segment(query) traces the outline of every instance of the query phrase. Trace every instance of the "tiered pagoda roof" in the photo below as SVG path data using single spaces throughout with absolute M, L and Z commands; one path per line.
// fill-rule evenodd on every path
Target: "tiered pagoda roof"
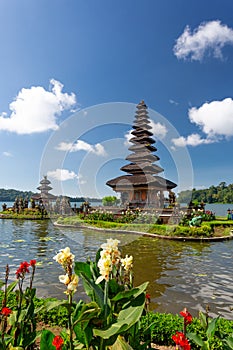
M 152 128 L 148 114 L 147 107 L 143 100 L 137 105 L 137 109 L 133 126 L 132 125 L 133 131 L 130 133 L 134 136 L 129 140 L 132 144 L 128 149 L 133 152 L 126 157 L 126 160 L 131 162 L 120 169 L 129 174 L 123 175 L 108 181 L 106 184 L 118 192 L 132 188 L 147 188 L 165 191 L 169 191 L 178 185 L 158 175 L 158 174 L 164 171 L 158 164 L 155 164 L 160 158 L 152 153 L 158 150 L 154 145 L 155 141 L 152 137 L 153 133 L 150 131 Z
M 36 194 L 32 196 L 32 199 L 37 200 L 56 200 L 57 197 L 50 193 L 48 192 L 53 189 L 52 188 L 50 185 L 51 183 L 47 178 L 47 176 L 43 176 L 45 177 L 40 181 L 40 186 L 37 187 L 37 189 L 41 192 Z

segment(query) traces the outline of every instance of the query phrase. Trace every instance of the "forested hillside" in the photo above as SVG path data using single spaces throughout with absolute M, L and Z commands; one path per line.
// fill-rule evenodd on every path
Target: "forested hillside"
M 16 197 L 25 199 L 27 196 L 28 200 L 34 193 L 30 191 L 21 191 L 13 189 L 2 189 L 4 188 L 0 189 L 0 201 L 15 201 L 15 199 Z
M 209 188 L 196 190 L 195 187 L 192 191 L 190 190 L 182 191 L 178 194 L 178 198 L 177 199 L 179 203 L 188 203 L 192 197 L 192 201 L 195 201 L 207 203 L 233 203 L 233 184 L 231 184 L 227 185 L 226 182 L 222 182 L 217 186 L 210 186 Z
M 5 189 L 1 188 L 0 191 L 0 201 L 5 202 L 14 202 L 16 198 L 16 197 L 20 198 L 22 197 L 23 199 L 27 198 L 30 200 L 31 197 L 34 193 L 30 191 L 21 191 L 13 189 Z M 102 199 L 94 198 L 74 197 L 73 198 L 69 197 L 71 203 L 72 202 L 84 202 L 88 200 L 90 202 L 102 201 L 100 200 Z

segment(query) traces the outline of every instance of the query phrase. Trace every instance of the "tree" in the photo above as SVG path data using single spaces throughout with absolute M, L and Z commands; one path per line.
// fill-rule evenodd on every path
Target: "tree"
M 103 206 L 108 206 L 117 205 L 115 204 L 119 203 L 119 198 L 118 200 L 116 196 L 105 196 L 104 198 L 103 196 L 102 202 Z

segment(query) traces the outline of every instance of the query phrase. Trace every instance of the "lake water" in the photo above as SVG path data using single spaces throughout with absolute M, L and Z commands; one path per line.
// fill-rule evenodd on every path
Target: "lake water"
M 210 306 L 212 316 L 219 315 L 232 319 L 233 314 L 231 310 L 233 303 L 233 283 L 232 279 L 233 263 L 233 241 L 207 243 L 181 242 L 144 237 L 128 234 L 111 234 L 100 231 L 55 227 L 50 220 L 38 221 L 1 219 L 0 224 L 0 280 L 4 279 L 4 274 L 6 263 L 10 266 L 10 279 L 15 280 L 15 272 L 21 261 L 36 259 L 38 263 L 36 270 L 35 281 L 38 296 L 65 298 L 63 286 L 59 281 L 58 276 L 64 272 L 61 267 L 52 259 L 59 249 L 69 246 L 75 255 L 75 261 L 84 261 L 89 257 L 93 259 L 97 250 L 106 239 L 112 237 L 120 240 L 123 255 L 134 255 L 134 276 L 135 286 L 149 280 L 148 291 L 151 295 L 152 302 L 150 308 L 156 311 L 177 313 L 186 306 L 195 316 L 201 310 L 205 310 L 206 304 Z M 75 296 L 76 299 L 85 298 L 81 283 Z
M 233 209 L 233 204 L 206 204 L 205 209 L 213 211 L 216 215 L 221 216 L 226 216 L 227 214 L 227 210 L 229 207 L 232 211 Z M 4 202 L 0 201 L 0 212 L 2 209 L 2 204 L 4 203 L 8 206 L 6 207 L 11 207 L 13 206 L 13 202 Z M 78 209 L 82 203 L 83 202 L 71 202 L 71 207 L 75 207 L 74 206 L 75 203 Z M 94 202 L 90 204 L 93 206 L 102 206 L 101 200 L 100 202 Z

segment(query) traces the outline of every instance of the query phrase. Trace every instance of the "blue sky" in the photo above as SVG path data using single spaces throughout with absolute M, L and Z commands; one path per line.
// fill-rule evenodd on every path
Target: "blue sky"
M 127 142 L 137 103 L 144 99 L 149 108 L 161 166 L 165 169 L 164 176 L 178 184 L 177 191 L 187 188 L 203 188 L 223 182 L 232 183 L 232 169 L 231 154 L 233 130 L 233 2 L 229 0 L 218 1 L 148 0 L 143 1 L 133 0 L 120 1 L 102 0 L 53 0 L 47 1 L 12 0 L 0 2 L 0 21 L 2 29 L 0 33 L 0 160 L 1 164 L 0 187 L 35 191 L 42 176 L 47 174 L 52 184 L 53 192 L 76 196 L 101 196 L 115 194 L 104 184 L 108 180 L 122 174 L 119 169 L 126 164 L 125 157 L 129 154 Z

